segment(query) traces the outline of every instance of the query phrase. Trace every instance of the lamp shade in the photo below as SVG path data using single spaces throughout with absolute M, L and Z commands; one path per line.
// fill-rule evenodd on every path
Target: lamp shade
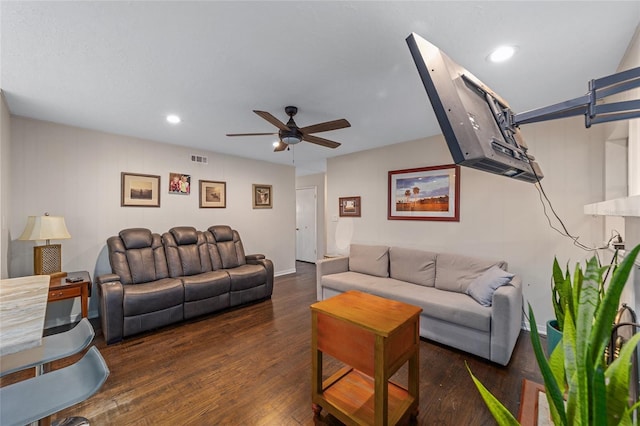
M 52 216 L 46 215 L 44 216 L 29 216 L 27 224 L 19 240 L 47 240 L 70 239 L 71 237 L 68 231 L 63 216 Z

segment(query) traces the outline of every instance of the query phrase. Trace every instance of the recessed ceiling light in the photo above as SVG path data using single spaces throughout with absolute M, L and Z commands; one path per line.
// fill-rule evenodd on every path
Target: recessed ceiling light
M 181 122 L 181 120 L 179 116 L 172 114 L 168 115 L 167 114 L 166 121 L 172 124 L 177 124 Z
M 516 51 L 516 47 L 512 46 L 500 46 L 493 51 L 488 57 L 488 60 L 496 63 L 503 62 L 509 59 L 514 55 Z

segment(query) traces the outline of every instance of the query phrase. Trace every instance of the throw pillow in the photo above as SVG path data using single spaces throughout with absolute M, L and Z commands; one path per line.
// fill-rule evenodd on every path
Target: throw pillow
M 496 266 L 493 266 L 471 282 L 466 292 L 470 296 L 483 306 L 490 307 L 492 304 L 492 297 L 497 288 L 509 283 L 514 274 L 505 271 Z

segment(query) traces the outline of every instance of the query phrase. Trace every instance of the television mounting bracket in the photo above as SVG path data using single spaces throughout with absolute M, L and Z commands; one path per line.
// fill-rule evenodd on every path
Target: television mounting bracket
M 548 106 L 520 113 L 514 114 L 507 108 L 503 111 L 510 126 L 546 121 L 580 115 L 585 115 L 585 127 L 589 128 L 593 124 L 636 118 L 640 117 L 640 99 L 610 103 L 595 104 L 602 98 L 640 87 L 640 67 L 638 67 L 589 81 L 589 92 L 583 96 Z

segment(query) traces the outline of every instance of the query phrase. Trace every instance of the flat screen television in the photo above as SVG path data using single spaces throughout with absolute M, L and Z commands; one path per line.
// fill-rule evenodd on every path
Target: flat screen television
M 485 85 L 468 71 L 452 60 L 438 48 L 413 32 L 406 40 L 454 161 L 458 164 L 528 182 L 535 183 L 543 177 L 540 167 L 527 152 L 527 147 L 517 126 L 510 125 L 512 112 L 507 102 Z

